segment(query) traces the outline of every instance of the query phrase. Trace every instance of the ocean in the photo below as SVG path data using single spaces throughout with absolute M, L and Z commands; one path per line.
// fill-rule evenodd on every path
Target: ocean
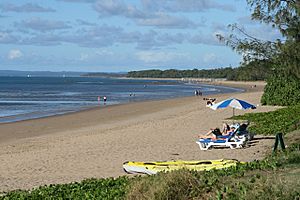
M 131 102 L 166 99 L 189 96 L 193 96 L 195 90 L 200 90 L 205 95 L 221 93 L 237 92 L 241 89 L 201 84 L 191 84 L 176 80 L 151 80 L 129 79 L 102 78 L 96 77 L 0 77 L 0 123 L 5 123 L 56 115 L 82 110 L 93 107 L 106 106 L 117 104 L 123 104 Z M 107 101 L 103 102 L 103 96 L 107 96 Z

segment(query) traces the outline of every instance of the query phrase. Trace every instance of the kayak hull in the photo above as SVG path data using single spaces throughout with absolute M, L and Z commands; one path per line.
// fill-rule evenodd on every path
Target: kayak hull
M 128 161 L 123 163 L 123 168 L 125 172 L 132 174 L 139 173 L 148 174 L 150 175 L 155 174 L 159 172 L 166 172 L 175 170 L 184 169 L 199 171 L 204 171 L 204 170 L 208 171 L 214 169 L 220 169 L 227 168 L 232 166 L 236 166 L 240 162 L 236 160 L 231 160 L 224 159 L 220 160 L 211 160 L 189 161 L 184 161 L 180 160 L 176 161 L 172 161 L 152 162 L 140 162 Z

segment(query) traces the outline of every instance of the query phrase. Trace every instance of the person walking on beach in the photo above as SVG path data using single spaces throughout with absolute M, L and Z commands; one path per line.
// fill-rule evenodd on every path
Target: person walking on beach
M 103 98 L 104 103 L 106 103 L 107 99 L 107 97 L 105 95 Z
M 198 96 L 198 90 L 194 90 L 196 91 L 194 92 L 195 96 Z

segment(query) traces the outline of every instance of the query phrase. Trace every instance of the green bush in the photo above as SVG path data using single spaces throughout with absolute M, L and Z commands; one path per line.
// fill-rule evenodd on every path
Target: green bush
M 19 199 L 17 200 L 28 199 L 37 199 L 35 200 L 44 199 L 54 199 L 52 200 L 61 199 L 122 199 L 123 196 L 124 198 L 126 185 L 128 184 L 129 179 L 126 177 L 120 177 L 116 179 L 112 178 L 102 179 L 88 179 L 83 181 L 79 183 L 61 184 L 45 186 L 42 186 L 36 189 L 29 191 L 18 190 L 9 192 L 0 197 L 0 200 L 6 200 L 10 199 L 12 200 Z
M 279 105 L 283 106 L 294 105 L 300 102 L 300 79 L 295 76 L 291 75 L 285 75 L 280 73 L 275 75 L 274 75 L 267 81 L 267 85 L 265 86 L 264 93 L 261 99 L 261 103 L 264 105 Z
M 242 116 L 236 116 L 231 118 L 235 119 L 239 119 L 246 120 L 250 121 L 250 125 L 249 130 L 257 134 L 268 135 L 274 135 L 279 132 L 281 132 L 285 134 L 294 130 L 299 129 L 300 129 L 300 104 L 297 105 L 279 109 L 275 111 L 262 113 L 248 113 Z

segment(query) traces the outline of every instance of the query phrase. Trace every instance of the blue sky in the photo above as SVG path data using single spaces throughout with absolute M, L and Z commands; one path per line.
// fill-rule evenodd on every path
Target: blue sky
M 244 0 L 102 0 L 0 0 L 0 70 L 27 70 L 50 71 L 85 71 L 114 72 L 151 69 L 206 69 L 233 66 L 238 66 L 241 60 L 241 56 L 219 42 L 215 36 L 218 32 L 224 35 L 229 34 L 228 24 L 237 23 L 253 36 L 267 40 L 273 40 L 281 36 L 278 32 L 270 27 L 263 24 L 255 23 L 250 20 L 250 9 Z

